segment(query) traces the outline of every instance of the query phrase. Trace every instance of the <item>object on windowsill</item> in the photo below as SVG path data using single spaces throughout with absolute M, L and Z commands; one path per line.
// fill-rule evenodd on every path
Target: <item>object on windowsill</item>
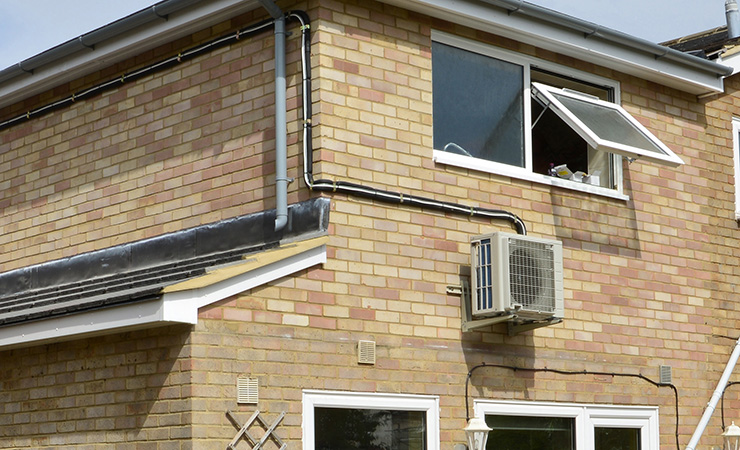
M 583 182 L 592 185 L 600 186 L 600 175 L 601 171 L 600 170 L 595 170 L 592 174 L 584 176 Z
M 570 180 L 578 182 L 585 182 L 585 177 L 589 177 L 587 176 L 589 175 L 581 171 L 576 171 L 576 172 L 572 174 Z
M 557 176 L 557 171 L 555 170 L 554 163 L 550 163 L 550 165 L 548 171 L 548 175 L 551 176 Z
M 567 167 L 567 164 L 563 164 L 561 165 L 555 166 L 554 168 L 556 175 L 560 178 L 567 179 L 571 180 L 573 176 L 573 172 Z

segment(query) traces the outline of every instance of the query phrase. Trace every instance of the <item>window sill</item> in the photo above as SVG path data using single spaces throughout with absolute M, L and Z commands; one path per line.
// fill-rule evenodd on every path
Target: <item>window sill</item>
M 433 161 L 436 163 L 460 167 L 473 170 L 495 174 L 528 181 L 540 184 L 548 185 L 610 198 L 624 201 L 629 200 L 628 196 L 617 190 L 592 185 L 534 173 L 525 170 L 510 166 L 467 156 L 454 154 L 439 150 L 434 150 L 433 155 Z

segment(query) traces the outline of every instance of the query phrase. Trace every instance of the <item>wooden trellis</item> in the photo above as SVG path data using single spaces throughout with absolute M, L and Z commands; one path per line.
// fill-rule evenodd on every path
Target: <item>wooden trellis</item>
M 243 438 L 248 442 L 253 450 L 260 450 L 268 439 L 272 439 L 280 450 L 285 450 L 288 446 L 275 434 L 275 430 L 286 415 L 284 410 L 277 419 L 269 427 L 260 417 L 260 410 L 255 411 L 249 419 L 242 425 L 233 413 L 228 409 L 226 415 L 239 430 L 234 438 L 227 447 L 228 450 L 235 450 L 239 441 Z M 256 422 L 265 431 L 263 436 L 258 441 L 250 434 L 248 430 Z

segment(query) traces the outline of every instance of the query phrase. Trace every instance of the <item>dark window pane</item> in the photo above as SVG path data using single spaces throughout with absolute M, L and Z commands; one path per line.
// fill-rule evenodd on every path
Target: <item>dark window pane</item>
M 487 450 L 575 450 L 575 426 L 573 418 L 505 416 L 489 415 L 485 417 L 487 425 L 492 428 L 486 447 Z
M 594 428 L 595 450 L 641 450 L 640 434 L 640 430 L 632 428 Z
M 424 411 L 404 411 L 332 408 L 315 408 L 314 412 L 315 422 L 315 450 L 426 450 L 426 417 Z
M 433 120 L 434 148 L 475 157 L 516 166 L 524 167 L 524 139 L 523 66 L 510 63 L 439 43 L 432 43 L 433 74 Z M 448 146 L 451 142 L 457 146 Z

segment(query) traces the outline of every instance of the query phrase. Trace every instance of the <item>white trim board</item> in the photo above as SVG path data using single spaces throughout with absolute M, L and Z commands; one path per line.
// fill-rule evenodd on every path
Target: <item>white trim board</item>
M 19 324 L 0 328 L 0 349 L 4 350 L 8 349 L 101 335 L 174 324 L 196 324 L 198 320 L 198 312 L 200 308 L 316 265 L 326 263 L 326 244 L 306 248 L 301 247 L 302 251 L 264 265 L 255 267 L 251 270 L 203 287 L 166 293 L 156 300 L 133 303 L 76 314 Z

